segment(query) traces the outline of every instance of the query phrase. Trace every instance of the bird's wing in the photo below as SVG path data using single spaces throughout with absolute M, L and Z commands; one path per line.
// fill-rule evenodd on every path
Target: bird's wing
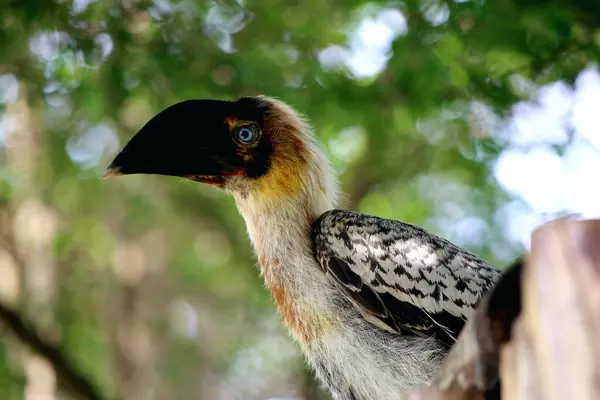
M 448 241 L 410 224 L 347 211 L 332 210 L 323 214 L 313 225 L 312 234 L 315 257 L 322 267 L 359 309 L 363 316 L 374 324 L 397 333 L 434 336 L 448 345 L 452 344 L 480 298 L 499 276 L 500 271 L 468 252 L 459 248 Z

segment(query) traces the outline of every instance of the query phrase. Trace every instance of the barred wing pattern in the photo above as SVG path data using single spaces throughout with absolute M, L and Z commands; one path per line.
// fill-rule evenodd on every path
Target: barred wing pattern
M 395 333 L 428 336 L 434 336 L 447 346 L 451 346 L 479 299 L 500 275 L 500 271 L 472 254 L 459 248 L 448 241 L 432 234 L 415 225 L 368 215 L 339 210 L 332 210 L 325 213 L 313 224 L 312 233 L 314 252 L 317 260 L 325 271 L 332 276 L 339 287 L 359 309 L 368 321 Z

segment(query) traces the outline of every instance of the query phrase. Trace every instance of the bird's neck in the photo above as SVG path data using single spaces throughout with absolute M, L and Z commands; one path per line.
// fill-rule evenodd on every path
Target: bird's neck
M 335 207 L 336 200 L 334 181 L 323 176 L 323 169 L 313 166 L 298 181 L 297 186 L 292 191 L 275 195 L 271 192 L 267 197 L 261 192 L 252 192 L 235 196 L 238 208 L 246 223 L 249 235 L 259 260 L 260 267 L 265 274 L 276 265 L 300 252 L 311 252 L 311 225 L 322 213 Z
M 312 178 L 307 180 L 308 186 L 290 195 L 280 196 L 266 200 L 258 194 L 237 197 L 237 205 L 246 222 L 248 232 L 258 258 L 259 265 L 267 287 L 270 291 L 278 307 L 283 319 L 295 338 L 301 343 L 308 343 L 318 336 L 318 331 L 323 324 L 318 321 L 324 313 L 315 311 L 314 299 L 323 293 L 322 286 L 324 281 L 320 268 L 313 257 L 311 233 L 312 223 L 324 212 L 334 207 L 336 200 L 332 189 Z
M 309 251 L 311 244 L 311 225 L 322 213 L 333 208 L 337 201 L 337 179 L 332 167 L 323 153 L 310 135 L 297 134 L 295 140 L 288 143 L 279 143 L 277 151 L 274 151 L 269 172 L 259 179 L 251 189 L 233 192 L 238 207 L 245 220 L 249 234 L 264 273 L 275 264 L 283 262 L 281 258 L 301 251 Z
M 241 214 L 245 220 L 250 238 L 253 244 L 264 279 L 288 327 L 301 342 L 309 341 L 315 336 L 320 313 L 314 311 L 314 305 L 306 305 L 322 291 L 323 279 L 317 275 L 322 273 L 313 256 L 311 234 L 312 223 L 323 213 L 336 205 L 337 186 L 336 177 L 330 164 L 314 140 L 309 126 L 292 110 L 280 103 L 274 103 L 275 107 L 280 109 L 275 120 L 265 122 L 266 130 L 272 125 L 280 128 L 272 132 L 273 146 L 269 171 L 250 186 L 241 185 L 238 189 L 232 190 Z M 276 132 L 284 127 L 287 132 Z

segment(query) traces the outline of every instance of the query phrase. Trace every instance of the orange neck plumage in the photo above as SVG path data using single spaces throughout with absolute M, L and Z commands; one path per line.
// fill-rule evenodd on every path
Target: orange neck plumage
M 317 330 L 315 325 L 310 323 L 310 318 L 302 314 L 295 303 L 295 299 L 287 289 L 285 284 L 281 284 L 278 279 L 272 278 L 273 270 L 267 262 L 261 262 L 260 266 L 264 276 L 265 283 L 271 294 L 281 315 L 284 322 L 293 335 L 303 343 L 310 343 L 317 335 Z M 278 261 L 274 260 L 273 268 L 279 268 Z

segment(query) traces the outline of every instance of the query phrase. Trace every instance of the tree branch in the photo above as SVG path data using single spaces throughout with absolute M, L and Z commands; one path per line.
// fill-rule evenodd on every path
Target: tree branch
M 40 336 L 36 328 L 34 327 L 23 318 L 20 313 L 2 302 L 0 302 L 0 319 L 10 331 L 33 350 L 48 360 L 53 367 L 58 378 L 78 397 L 91 400 L 100 400 L 104 399 L 95 385 L 68 359 L 59 345 L 49 342 Z

